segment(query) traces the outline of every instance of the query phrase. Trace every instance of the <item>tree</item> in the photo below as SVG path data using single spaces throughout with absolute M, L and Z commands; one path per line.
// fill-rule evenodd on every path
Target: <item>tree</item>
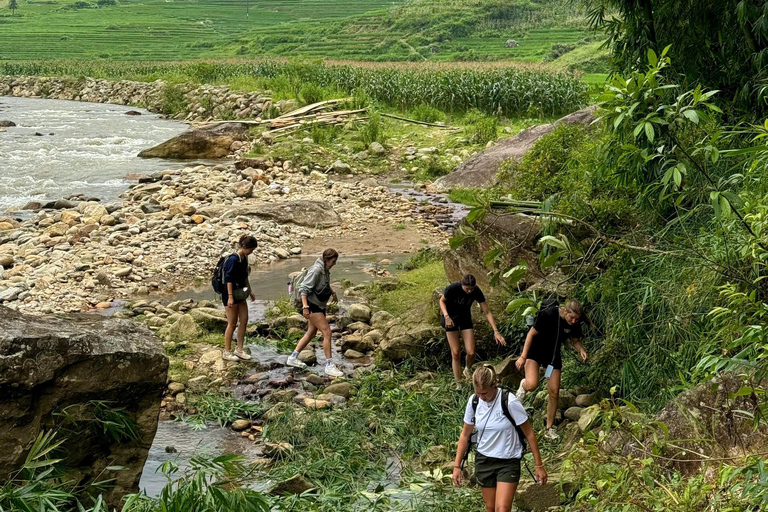
M 13 16 L 15 14 L 15 10 L 19 7 L 18 6 L 17 0 L 10 0 L 9 5 L 8 3 L 8 8 L 10 8 Z
M 722 91 L 719 96 L 724 102 L 735 100 L 740 111 L 754 111 L 756 106 L 767 108 L 768 88 L 764 83 L 768 75 L 768 16 L 762 0 L 581 0 L 588 12 L 588 17 L 593 28 L 604 30 L 608 36 L 606 44 L 612 51 L 613 64 L 618 72 L 627 73 L 647 63 L 647 53 L 650 48 L 658 55 L 664 47 L 671 46 L 669 54 L 682 81 L 682 87 L 691 88 L 698 84 Z

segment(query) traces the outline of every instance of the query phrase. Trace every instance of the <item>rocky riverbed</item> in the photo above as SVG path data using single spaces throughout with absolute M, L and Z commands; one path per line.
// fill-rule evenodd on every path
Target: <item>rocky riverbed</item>
M 207 279 L 220 254 L 233 250 L 233 242 L 246 233 L 255 235 L 260 245 L 251 262 L 263 264 L 301 254 L 308 243 L 314 248 L 336 245 L 349 252 L 358 242 L 367 249 L 354 252 L 381 252 L 376 242 L 385 233 L 397 240 L 419 240 L 423 244 L 442 243 L 448 235 L 429 217 L 446 214 L 437 206 L 429 208 L 391 193 L 374 180 L 335 181 L 334 176 L 315 171 L 307 175 L 289 162 L 260 158 L 234 164 L 190 167 L 160 172 L 122 193 L 119 203 L 105 204 L 80 197 L 43 204 L 34 203 L 0 218 L 0 302 L 18 310 L 42 313 L 69 312 L 108 307 L 113 300 L 176 290 Z M 405 252 L 417 248 L 400 244 L 387 244 L 384 250 Z

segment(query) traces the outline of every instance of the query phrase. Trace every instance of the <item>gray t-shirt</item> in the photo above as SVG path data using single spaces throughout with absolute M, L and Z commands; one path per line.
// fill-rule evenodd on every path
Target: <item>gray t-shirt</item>
M 474 414 L 476 423 L 473 423 L 472 397 L 470 397 L 465 410 L 464 423 L 475 426 L 477 430 L 477 449 L 479 453 L 488 457 L 507 459 L 520 458 L 522 454 L 522 446 L 514 426 L 506 417 L 501 406 L 502 389 L 498 388 L 495 399 L 490 403 L 478 399 L 477 409 Z M 513 393 L 508 393 L 508 410 L 518 426 L 528 420 L 528 416 L 523 406 L 518 400 Z

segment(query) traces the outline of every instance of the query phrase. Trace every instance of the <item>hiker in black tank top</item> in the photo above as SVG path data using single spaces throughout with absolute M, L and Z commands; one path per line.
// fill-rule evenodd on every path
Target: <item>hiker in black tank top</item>
M 516 394 L 521 403 L 529 392 L 535 390 L 539 382 L 539 367 L 552 368 L 547 383 L 548 399 L 545 437 L 551 440 L 559 439 L 559 435 L 554 428 L 554 422 L 558 406 L 562 366 L 561 347 L 566 340 L 571 339 L 574 347 L 585 363 L 588 355 L 581 341 L 583 335 L 581 325 L 584 315 L 582 305 L 578 300 L 572 299 L 563 306 L 555 305 L 540 311 L 533 326 L 527 334 L 522 354 L 516 362 L 517 368 L 526 374 Z
M 228 361 L 251 360 L 251 356 L 243 350 L 248 318 L 248 307 L 245 299 L 255 300 L 255 296 L 251 288 L 248 276 L 250 269 L 247 257 L 257 248 L 257 241 L 253 236 L 243 235 L 238 242 L 239 250 L 225 261 L 223 283 L 225 290 L 222 294 L 222 301 L 224 305 L 227 318 L 227 326 L 225 330 L 225 349 L 221 358 Z M 237 327 L 237 348 L 232 351 L 232 339 Z

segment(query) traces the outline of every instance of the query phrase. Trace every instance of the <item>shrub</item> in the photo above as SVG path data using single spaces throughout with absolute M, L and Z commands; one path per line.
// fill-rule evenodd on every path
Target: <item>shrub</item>
M 413 110 L 413 116 L 415 120 L 432 123 L 441 122 L 445 120 L 445 114 L 437 108 L 422 103 Z
M 171 84 L 167 84 L 163 89 L 163 100 L 161 108 L 162 113 L 168 115 L 174 115 L 185 112 L 187 111 L 189 107 L 185 92 L 181 87 Z
M 465 133 L 470 142 L 478 144 L 485 144 L 496 139 L 498 135 L 498 117 L 485 115 L 477 109 L 473 109 L 465 115 L 464 120 L 466 124 Z
M 376 142 L 383 143 L 385 138 L 383 133 L 382 118 L 380 113 L 374 110 L 369 110 L 369 114 L 367 122 L 362 125 L 358 130 L 358 136 L 361 143 L 367 148 L 371 143 Z
M 304 105 L 310 105 L 322 101 L 326 96 L 326 92 L 323 87 L 311 82 L 302 85 L 298 95 L 298 97 Z

